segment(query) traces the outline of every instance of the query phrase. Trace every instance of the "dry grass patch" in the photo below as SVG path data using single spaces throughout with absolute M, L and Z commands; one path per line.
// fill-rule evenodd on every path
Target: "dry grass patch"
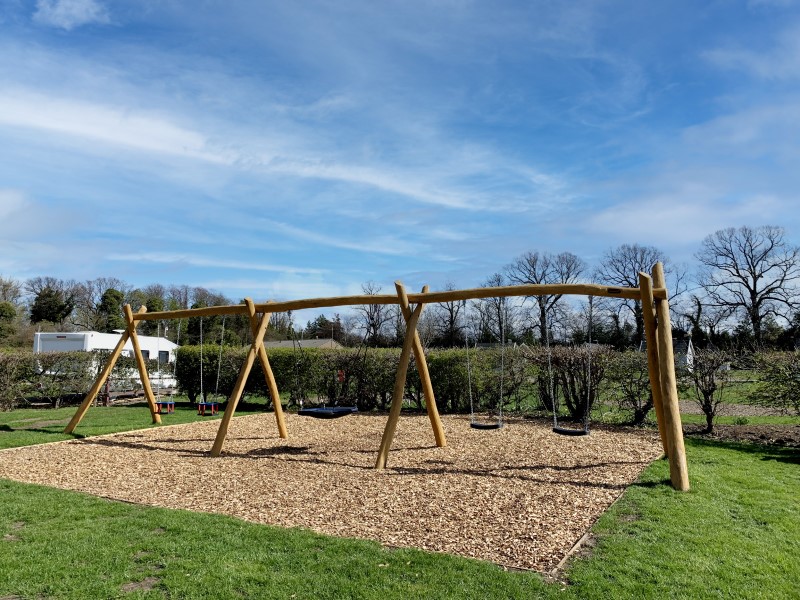
M 513 419 L 500 431 L 471 430 L 467 418 L 452 416 L 443 418 L 449 446 L 436 449 L 427 416 L 402 416 L 386 470 L 376 472 L 373 468 L 386 416 L 358 415 L 329 422 L 287 415 L 290 440 L 279 440 L 273 415 L 254 415 L 233 419 L 222 457 L 213 459 L 208 456 L 219 422 L 215 420 L 2 451 L 0 477 L 53 486 L 130 502 L 232 515 L 255 522 L 288 527 L 305 527 L 325 534 L 376 540 L 388 546 L 413 547 L 483 559 L 511 567 L 546 571 L 554 567 L 594 522 L 650 462 L 660 455 L 660 444 L 656 433 L 602 428 L 583 438 L 557 436 L 540 423 Z

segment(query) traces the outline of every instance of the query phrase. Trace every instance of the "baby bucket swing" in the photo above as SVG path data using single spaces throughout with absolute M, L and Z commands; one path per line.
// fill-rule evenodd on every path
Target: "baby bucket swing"
M 221 368 L 222 350 L 222 345 L 224 340 L 225 322 L 225 316 L 223 315 L 221 335 L 219 341 L 219 348 L 215 390 L 210 400 L 206 400 L 204 389 L 204 352 L 203 329 L 203 317 L 200 317 L 200 400 L 197 404 L 198 412 L 197 414 L 203 416 L 210 415 L 212 416 L 218 414 L 219 407 L 219 403 L 216 399 L 218 395 Z

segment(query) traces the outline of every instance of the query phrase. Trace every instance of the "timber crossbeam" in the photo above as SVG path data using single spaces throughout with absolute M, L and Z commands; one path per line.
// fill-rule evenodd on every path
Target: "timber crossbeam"
M 640 300 L 642 293 L 640 288 L 618 287 L 595 284 L 551 284 L 539 285 L 522 285 L 485 287 L 414 294 L 408 294 L 408 302 L 413 303 L 440 303 L 496 297 L 531 297 L 547 295 L 569 295 L 592 296 Z M 371 295 L 364 294 L 349 296 L 324 297 L 255 304 L 256 311 L 260 313 L 267 312 L 275 313 L 307 309 L 359 305 L 383 305 L 400 304 L 397 295 L 379 294 Z M 174 319 L 222 315 L 248 315 L 248 310 L 246 304 L 194 308 L 134 314 L 134 320 L 149 320 Z M 667 299 L 666 288 L 660 287 L 652 289 L 652 294 L 655 299 Z

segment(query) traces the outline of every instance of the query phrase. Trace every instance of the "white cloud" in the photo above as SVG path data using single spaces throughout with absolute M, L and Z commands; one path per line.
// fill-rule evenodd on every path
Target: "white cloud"
M 164 264 L 176 264 L 226 269 L 264 271 L 273 272 L 303 274 L 320 274 L 326 272 L 320 269 L 296 267 L 284 265 L 274 265 L 261 262 L 248 262 L 231 260 L 211 259 L 181 254 L 159 253 L 116 253 L 108 256 L 108 260 L 127 262 L 146 262 Z
M 106 24 L 110 21 L 107 8 L 96 0 L 37 0 L 37 9 L 33 16 L 33 20 L 40 24 L 61 28 L 68 31 L 77 27 L 90 24 Z
M 8 223 L 12 215 L 20 211 L 26 206 L 26 202 L 24 194 L 17 190 L 9 189 L 0 189 L 0 223 Z
M 235 290 L 243 296 L 248 296 L 258 299 L 291 300 L 309 298 L 329 297 L 353 295 L 362 293 L 359 283 L 329 283 L 314 277 L 283 276 L 274 279 L 224 278 L 210 279 L 197 284 L 210 289 L 225 289 L 226 291 Z
M 743 71 L 761 79 L 772 80 L 795 80 L 800 78 L 800 25 L 795 24 L 781 31 L 771 49 L 759 50 L 737 46 L 731 46 L 710 50 L 702 54 L 705 59 L 721 68 L 730 70 Z
M 48 96 L 22 90 L 7 89 L 0 93 L 0 124 L 18 127 L 27 127 L 129 147 L 140 151 L 161 153 L 194 158 L 216 163 L 229 163 L 229 159 L 208 149 L 206 139 L 202 134 L 182 127 L 158 115 L 82 101 Z
M 419 253 L 423 248 L 408 241 L 388 238 L 372 239 L 366 236 L 360 236 L 357 240 L 349 241 L 344 237 L 337 235 L 328 235 L 307 230 L 290 225 L 265 219 L 263 222 L 268 230 L 274 231 L 306 242 L 310 242 L 314 244 L 368 253 L 395 255 L 414 255 Z
M 767 156 L 789 162 L 797 161 L 799 153 L 796 141 L 800 128 L 800 109 L 794 96 L 784 96 L 770 104 L 765 103 L 727 114 L 686 129 L 683 134 L 687 149 L 693 152 L 697 152 L 702 149 L 707 156 L 716 154 L 729 160 L 738 157 L 749 159 L 761 156 Z
M 741 200 L 733 200 L 723 196 L 724 191 L 703 183 L 686 182 L 671 192 L 658 194 L 611 206 L 598 212 L 587 220 L 587 230 L 621 240 L 632 240 L 642 243 L 668 247 L 698 243 L 713 231 L 727 227 L 737 227 L 743 224 L 763 224 L 772 221 L 781 211 L 781 201 L 773 196 L 755 194 Z

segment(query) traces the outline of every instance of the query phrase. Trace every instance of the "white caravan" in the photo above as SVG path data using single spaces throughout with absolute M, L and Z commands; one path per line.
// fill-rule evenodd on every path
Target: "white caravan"
M 102 333 L 94 331 L 85 331 L 81 332 L 38 332 L 34 334 L 33 350 L 35 354 L 55 352 L 113 350 L 119 341 L 122 331 L 115 333 Z M 174 363 L 178 345 L 163 337 L 137 335 L 144 359 L 158 360 L 159 364 Z M 153 385 L 165 388 L 173 388 L 177 385 L 173 375 L 154 372 L 149 375 Z M 129 339 L 123 348 L 122 355 L 132 357 L 134 353 L 132 343 Z M 133 377 L 139 381 L 138 373 Z

